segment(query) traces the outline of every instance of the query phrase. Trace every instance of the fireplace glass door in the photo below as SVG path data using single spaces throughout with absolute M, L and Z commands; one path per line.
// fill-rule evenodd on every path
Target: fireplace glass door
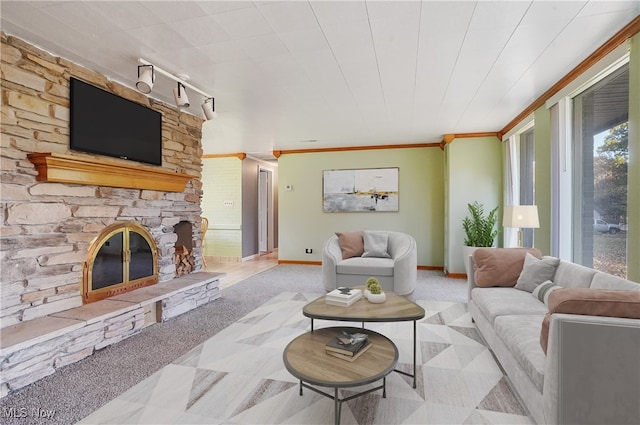
M 102 299 L 134 289 L 153 284 L 157 282 L 157 255 L 154 242 L 150 235 L 143 227 L 131 222 L 117 223 L 104 230 L 98 238 L 92 243 L 87 261 L 85 263 L 83 299 L 86 303 Z
M 123 283 L 125 279 L 124 273 L 125 269 L 123 260 L 125 251 L 124 244 L 124 229 L 112 235 L 109 239 L 104 242 L 94 259 L 91 277 L 92 277 L 92 289 L 95 290 Z

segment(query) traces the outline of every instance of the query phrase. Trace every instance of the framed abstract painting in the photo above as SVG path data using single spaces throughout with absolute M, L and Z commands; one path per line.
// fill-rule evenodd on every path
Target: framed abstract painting
M 397 212 L 399 208 L 399 168 L 350 169 L 336 170 L 323 170 L 323 212 Z

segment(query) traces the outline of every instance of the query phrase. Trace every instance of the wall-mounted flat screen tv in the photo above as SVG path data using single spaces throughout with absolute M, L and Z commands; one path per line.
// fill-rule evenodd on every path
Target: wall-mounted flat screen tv
M 70 82 L 70 148 L 73 150 L 98 154 L 156 165 L 162 165 L 162 118 L 161 113 L 108 92 L 85 82 L 71 77 Z

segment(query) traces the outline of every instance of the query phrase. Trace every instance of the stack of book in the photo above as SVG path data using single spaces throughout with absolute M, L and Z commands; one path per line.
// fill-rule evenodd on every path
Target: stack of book
M 340 306 L 347 307 L 359 300 L 362 296 L 362 292 L 360 289 L 344 288 L 337 288 L 326 295 L 325 299 L 325 303 L 327 304 Z
M 341 332 L 328 341 L 325 346 L 326 353 L 332 356 L 352 362 L 358 358 L 372 346 L 372 342 L 369 341 L 366 334 L 348 334 Z

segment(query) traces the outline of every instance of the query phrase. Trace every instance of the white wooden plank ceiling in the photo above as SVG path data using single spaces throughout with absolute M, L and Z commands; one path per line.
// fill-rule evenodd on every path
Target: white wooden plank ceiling
M 532 102 L 615 33 L 640 14 L 640 1 L 593 1 L 105 1 L 1 1 L 0 6 L 2 30 L 134 88 L 137 74 L 139 56 L 174 74 L 188 74 L 190 83 L 215 96 L 218 119 L 204 123 L 204 153 L 246 152 L 261 157 L 275 150 L 367 145 L 439 142 L 445 133 L 499 131 Z M 172 105 L 174 82 L 159 75 L 151 95 Z M 201 116 L 201 95 L 190 93 L 191 113 Z

